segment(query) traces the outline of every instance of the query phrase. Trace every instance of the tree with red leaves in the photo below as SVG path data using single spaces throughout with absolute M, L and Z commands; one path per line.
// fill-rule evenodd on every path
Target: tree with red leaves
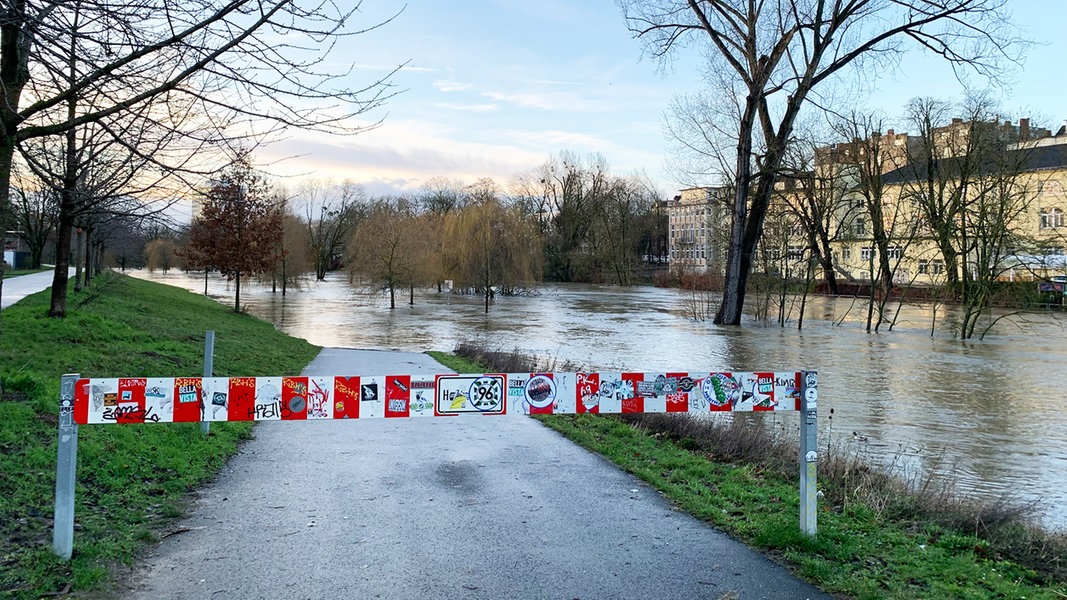
M 256 275 L 274 269 L 281 258 L 280 242 L 282 234 L 282 209 L 270 195 L 270 185 L 253 168 L 247 156 L 241 156 L 213 184 L 203 200 L 200 214 L 193 222 L 189 232 L 189 242 L 184 253 L 192 268 L 215 268 L 235 282 L 235 312 L 240 312 L 240 293 L 242 276 Z

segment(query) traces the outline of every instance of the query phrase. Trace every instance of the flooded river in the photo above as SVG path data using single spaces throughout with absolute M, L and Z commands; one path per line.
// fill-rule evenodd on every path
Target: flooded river
M 863 329 L 863 307 L 849 299 L 810 299 L 803 330 L 797 332 L 795 320 L 784 327 L 748 323 L 740 328 L 722 327 L 688 318 L 691 297 L 686 292 L 648 287 L 622 288 L 575 285 L 546 285 L 530 296 L 496 298 L 487 316 L 480 298 L 416 290 L 414 306 L 407 305 L 407 293 L 397 297 L 398 308 L 389 310 L 387 297 L 347 283 L 343 275 L 332 274 L 323 282 L 308 281 L 284 296 L 256 283 L 242 287 L 242 303 L 249 312 L 275 323 L 279 330 L 321 346 L 450 351 L 461 341 L 478 341 L 493 349 L 521 351 L 595 369 L 644 371 L 791 370 L 812 369 L 820 373 L 820 446 L 841 444 L 876 461 L 887 461 L 912 470 L 933 469 L 954 479 L 962 489 L 986 497 L 1012 496 L 1016 501 L 1034 504 L 1035 517 L 1051 529 L 1067 529 L 1067 314 L 1045 314 L 1004 317 L 983 341 L 960 341 L 940 324 L 931 337 L 931 307 L 903 306 L 894 331 L 868 335 Z M 203 276 L 136 272 L 137 276 L 203 293 Z M 233 289 L 223 279 L 213 278 L 208 281 L 208 294 L 232 305 Z

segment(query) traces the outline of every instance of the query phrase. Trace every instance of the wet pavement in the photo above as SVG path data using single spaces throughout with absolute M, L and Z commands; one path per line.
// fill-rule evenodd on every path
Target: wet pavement
M 136 599 L 295 598 L 632 599 L 824 599 L 830 597 L 791 576 L 786 570 L 702 522 L 679 511 L 647 485 L 528 418 L 472 415 L 468 417 L 316 422 L 274 422 L 258 424 L 255 435 L 227 465 L 215 483 L 200 491 L 192 513 L 136 570 L 133 586 L 123 597 Z M 357 375 L 446 371 L 427 355 L 409 352 L 324 349 L 304 374 Z

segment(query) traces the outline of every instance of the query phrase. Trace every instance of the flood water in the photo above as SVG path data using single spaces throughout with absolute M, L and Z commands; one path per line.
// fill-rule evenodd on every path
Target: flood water
M 646 287 L 622 288 L 581 285 L 546 285 L 529 296 L 496 297 L 487 316 L 481 298 L 417 290 L 413 307 L 406 293 L 397 297 L 397 309 L 390 310 L 387 296 L 349 284 L 342 274 L 331 274 L 324 282 L 307 281 L 284 296 L 258 284 L 242 285 L 242 303 L 247 311 L 274 323 L 280 331 L 326 347 L 451 351 L 460 341 L 478 341 L 495 350 L 516 350 L 591 369 L 639 371 L 787 371 L 810 369 L 819 371 L 820 447 L 844 446 L 874 461 L 891 463 L 917 477 L 927 468 L 946 476 L 970 494 L 994 498 L 1007 494 L 1019 503 L 1033 503 L 1035 520 L 1054 530 L 1067 529 L 1067 313 L 1008 315 L 981 341 L 960 341 L 941 324 L 945 307 L 941 307 L 935 332 L 931 335 L 932 309 L 928 306 L 903 306 L 894 331 L 868 335 L 863 328 L 864 306 L 849 299 L 810 298 L 803 330 L 798 332 L 795 320 L 782 327 L 751 322 L 739 328 L 717 326 L 688 317 L 693 296 L 683 291 Z M 203 293 L 202 274 L 135 272 L 137 276 Z M 213 276 L 208 282 L 208 294 L 232 305 L 232 284 Z M 795 428 L 797 416 L 776 416 Z

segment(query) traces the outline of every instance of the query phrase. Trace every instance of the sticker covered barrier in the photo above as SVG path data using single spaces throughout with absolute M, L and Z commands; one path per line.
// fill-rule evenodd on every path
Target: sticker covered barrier
M 73 416 L 76 424 L 355 419 L 454 416 L 465 414 L 497 415 L 651 413 L 705 413 L 723 411 L 800 411 L 801 372 L 712 372 L 644 373 L 620 372 L 544 373 L 348 376 L 136 378 L 83 378 L 76 381 Z

